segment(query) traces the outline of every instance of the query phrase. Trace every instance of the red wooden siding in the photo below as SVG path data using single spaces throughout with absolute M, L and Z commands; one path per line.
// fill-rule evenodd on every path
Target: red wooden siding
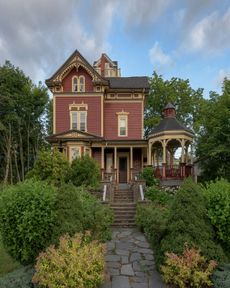
M 87 132 L 90 133 L 100 136 L 101 136 L 101 97 L 99 96 L 86 96 L 78 97 L 80 96 L 73 97 L 64 96 L 60 97 L 56 97 L 56 133 L 58 133 L 66 131 L 70 129 L 70 119 L 69 104 L 73 104 L 73 102 L 76 104 L 80 104 L 84 101 L 84 104 L 88 104 L 87 121 Z
M 121 139 L 125 140 L 128 139 L 138 139 L 136 140 L 142 139 L 142 107 L 141 103 L 133 103 L 129 102 L 131 103 L 105 103 L 104 106 L 104 135 L 106 139 L 112 139 L 110 140 Z M 121 112 L 122 110 L 125 112 L 129 112 L 128 119 L 128 136 L 124 137 L 119 137 L 118 134 L 118 117 L 117 112 Z
M 62 83 L 63 87 L 63 91 L 66 92 L 72 92 L 72 77 L 74 76 L 78 76 L 78 77 L 82 75 L 85 77 L 85 92 L 93 92 L 93 85 L 91 76 L 88 74 L 86 70 L 81 67 L 80 66 L 77 72 L 76 69 L 77 68 L 72 69 L 63 80 Z

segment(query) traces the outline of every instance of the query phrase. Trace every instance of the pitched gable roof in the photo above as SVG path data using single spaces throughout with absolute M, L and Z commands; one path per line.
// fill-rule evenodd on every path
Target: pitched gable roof
M 94 82 L 101 82 L 105 84 L 109 82 L 105 79 L 98 73 L 96 71 L 89 63 L 80 53 L 77 49 L 72 54 L 64 63 L 50 78 L 45 81 L 47 86 L 50 87 L 54 86 L 56 84 L 60 83 L 62 80 L 74 67 L 77 68 L 80 66 L 84 68 L 91 76 L 92 77 Z

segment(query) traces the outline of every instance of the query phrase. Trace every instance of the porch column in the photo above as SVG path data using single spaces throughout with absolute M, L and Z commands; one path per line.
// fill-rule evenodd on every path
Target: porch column
M 130 179 L 131 181 L 133 177 L 132 173 L 133 175 L 132 171 L 133 173 L 133 148 L 131 145 L 130 150 Z
M 104 179 L 104 148 L 102 145 L 101 150 L 101 167 L 102 179 Z
M 116 183 L 117 182 L 117 178 L 118 180 L 117 175 L 117 148 L 115 145 L 114 150 L 114 164 L 115 178 Z
M 166 140 L 164 139 L 162 143 L 163 151 L 163 155 L 162 170 L 162 177 L 163 179 L 166 178 Z
M 184 156 L 186 155 L 184 155 L 185 147 L 185 141 L 183 138 L 181 142 L 182 149 L 181 158 L 181 162 L 184 163 L 185 161 L 184 157 L 185 158 Z
M 182 139 L 181 144 L 182 148 L 181 159 L 181 178 L 184 178 L 185 176 L 185 152 L 184 154 L 185 150 L 185 139 Z
M 148 161 L 147 162 L 149 167 L 151 164 L 151 159 L 152 155 L 151 151 L 152 147 L 152 143 L 149 143 L 148 148 L 148 160 L 147 158 Z

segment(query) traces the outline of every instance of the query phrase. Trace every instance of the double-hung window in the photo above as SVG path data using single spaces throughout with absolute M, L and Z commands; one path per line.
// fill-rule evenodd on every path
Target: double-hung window
M 70 115 L 70 129 L 76 129 L 85 132 L 87 131 L 87 117 L 88 105 L 82 102 L 81 104 L 76 104 L 74 103 L 69 105 Z
M 123 137 L 129 136 L 128 135 L 128 116 L 129 112 L 124 112 L 122 109 L 122 112 L 117 112 L 118 118 L 118 136 Z

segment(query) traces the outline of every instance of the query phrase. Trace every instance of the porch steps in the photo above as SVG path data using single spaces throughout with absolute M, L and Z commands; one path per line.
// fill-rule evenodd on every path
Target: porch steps
M 114 202 L 133 202 L 134 198 L 133 197 L 133 191 L 126 189 L 128 190 L 115 190 L 114 193 Z
M 114 195 L 114 202 L 110 203 L 112 204 L 110 205 L 114 212 L 114 220 L 113 227 L 134 227 L 135 225 L 136 204 L 134 201 L 133 193 L 132 191 L 128 189 L 124 190 L 120 189 L 122 190 L 115 190 Z

